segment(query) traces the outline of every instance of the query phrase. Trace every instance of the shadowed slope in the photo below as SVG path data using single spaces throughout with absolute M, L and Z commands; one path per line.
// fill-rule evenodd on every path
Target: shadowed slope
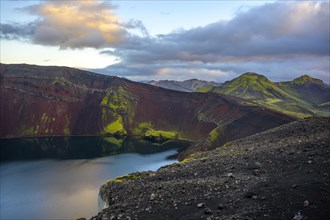
M 288 92 L 296 94 L 298 98 L 308 101 L 308 102 L 313 104 L 316 106 L 321 106 L 326 103 L 330 101 L 330 91 L 329 86 L 328 86 L 322 82 L 324 81 L 317 79 L 313 78 L 307 75 L 303 75 L 303 76 L 297 78 L 292 81 L 279 83 L 278 84 L 282 89 Z

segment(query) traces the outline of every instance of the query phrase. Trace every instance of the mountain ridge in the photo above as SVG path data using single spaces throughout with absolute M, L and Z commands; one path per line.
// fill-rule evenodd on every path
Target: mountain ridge
M 312 82 L 317 82 L 315 83 L 323 84 L 324 82 L 322 80 L 314 78 L 310 76 L 305 74 L 306 75 L 303 75 L 294 79 L 293 81 L 292 79 L 292 83 L 300 85 Z
M 224 83 L 219 87 L 207 88 L 205 92 L 213 92 L 221 94 L 227 94 L 233 96 L 242 98 L 247 100 L 254 104 L 299 117 L 318 116 L 330 116 L 330 111 L 329 103 L 330 99 L 330 87 L 321 80 L 313 78 L 307 75 L 301 76 L 291 81 L 283 82 L 273 82 L 262 75 L 256 73 L 248 72 Z
M 295 118 L 287 115 L 259 107 L 244 104 L 244 100 L 226 95 L 211 93 L 188 93 L 165 89 L 145 84 L 133 82 L 122 78 L 101 75 L 70 68 L 54 67 L 43 67 L 24 65 L 11 65 L 1 64 L 0 102 L 7 104 L 0 107 L 0 137 L 47 136 L 75 136 L 79 135 L 98 136 L 115 136 L 119 138 L 126 135 L 136 135 L 152 141 L 164 141 L 168 139 L 188 139 L 195 143 L 200 142 L 205 150 L 210 149 L 214 146 L 222 143 L 258 132 L 295 120 Z
M 150 84 L 156 86 L 158 86 L 164 88 L 175 90 L 187 92 L 193 92 L 197 90 L 198 89 L 208 86 L 219 86 L 222 84 L 213 81 L 209 81 L 194 79 L 189 79 L 187 80 L 182 81 L 168 80 L 160 80 L 156 81 L 154 80 L 148 81 L 145 83 Z

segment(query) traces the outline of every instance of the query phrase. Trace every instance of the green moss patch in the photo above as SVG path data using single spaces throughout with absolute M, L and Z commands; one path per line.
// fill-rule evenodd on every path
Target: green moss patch
M 68 115 L 66 115 L 66 125 L 63 131 L 63 132 L 65 136 L 69 136 L 71 133 L 69 126 L 70 128 L 70 121 L 68 117 Z
M 180 163 L 188 163 L 188 162 L 196 160 L 191 154 L 190 156 L 181 161 Z
M 104 128 L 103 133 L 108 135 L 112 135 L 116 134 L 121 135 L 125 135 L 126 133 L 126 132 L 123 125 L 122 117 L 121 116 L 117 116 L 119 117 L 114 121 L 109 124 Z
M 204 93 L 212 91 L 214 88 L 212 85 L 207 85 L 207 86 L 199 88 L 196 89 L 196 92 L 200 92 Z
M 133 130 L 133 134 L 138 135 L 144 136 L 145 132 L 150 129 L 151 129 L 152 125 L 151 122 L 142 122 L 138 124 Z
M 206 145 L 210 146 L 216 143 L 220 136 L 224 134 L 224 132 L 222 128 L 218 127 L 214 129 L 209 133 L 209 136 L 206 142 Z
M 276 83 L 269 80 L 264 76 L 253 73 L 246 73 L 225 83 L 219 88 L 215 88 L 214 91 L 218 93 L 231 95 L 245 99 L 260 106 L 267 108 L 300 118 L 308 117 L 317 115 L 326 116 L 327 114 L 326 110 L 321 108 L 323 106 L 315 106 L 307 101 L 295 88 L 310 82 L 322 85 L 322 81 L 318 80 L 306 75 L 300 77 L 290 82 Z
M 307 75 L 302 75 L 304 76 L 301 76 L 293 80 L 291 83 L 297 85 L 303 85 L 309 82 L 313 82 L 322 84 L 323 82 L 322 80 L 316 79 L 311 77 Z
M 177 132 L 164 131 L 158 130 L 149 129 L 149 130 L 145 132 L 145 137 L 148 138 L 158 138 L 162 140 L 165 139 L 173 139 L 177 137 Z
M 23 128 L 19 129 L 21 130 L 20 134 L 21 132 L 22 136 L 32 136 L 36 135 L 35 129 L 34 127 L 30 127 L 28 128 Z
M 109 181 L 107 182 L 112 182 L 119 183 L 131 181 L 140 179 L 141 177 L 136 174 L 138 173 L 130 173 L 132 174 L 128 174 L 121 176 L 115 178 L 115 179 Z
M 127 134 L 125 127 L 125 125 L 132 123 L 132 119 L 134 114 L 133 97 L 128 90 L 121 86 L 116 87 L 112 87 L 108 88 L 107 93 L 102 99 L 99 105 L 101 107 L 103 127 L 102 133 L 108 135 L 114 135 L 114 134 L 122 136 Z
M 178 137 L 178 132 L 176 131 L 172 131 L 154 130 L 152 127 L 152 123 L 150 122 L 141 122 L 133 129 L 133 133 L 136 135 L 138 135 L 143 136 L 143 137 L 152 141 L 160 141 L 173 139 L 177 139 Z
M 104 137 L 103 140 L 107 143 L 119 146 L 121 147 L 123 143 L 123 139 L 119 139 L 114 137 Z

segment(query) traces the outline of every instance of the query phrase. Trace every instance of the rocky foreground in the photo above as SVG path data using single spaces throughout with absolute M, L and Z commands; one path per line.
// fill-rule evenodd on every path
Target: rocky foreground
M 102 186 L 100 193 L 109 206 L 92 219 L 96 220 L 115 219 L 292 219 L 296 220 L 309 219 L 330 219 L 330 118 L 312 118 L 298 121 L 242 139 L 234 141 L 212 151 L 194 154 L 182 162 L 161 168 L 156 172 L 145 172 L 132 174 L 112 180 Z

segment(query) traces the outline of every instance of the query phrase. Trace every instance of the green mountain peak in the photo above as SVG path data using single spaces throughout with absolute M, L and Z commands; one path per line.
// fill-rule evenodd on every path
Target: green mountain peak
M 247 72 L 240 75 L 243 76 L 263 76 L 259 74 L 254 72 Z
M 245 73 L 234 79 L 225 83 L 224 85 L 231 85 L 231 87 L 242 87 L 247 88 L 245 87 L 250 87 L 254 88 L 255 86 L 259 87 L 261 83 L 264 86 L 268 85 L 273 83 L 264 76 L 253 72 L 247 72 Z
M 247 72 L 236 78 L 223 84 L 220 88 L 216 90 L 216 92 L 235 96 L 247 99 L 256 99 L 254 98 L 261 99 L 272 98 L 273 96 L 272 91 L 277 89 L 274 83 L 269 80 L 264 76 L 256 73 L 251 72 Z
M 319 79 L 312 78 L 311 76 L 307 75 L 303 75 L 293 80 L 292 83 L 296 85 L 303 85 L 307 83 L 314 83 L 323 84 L 323 81 Z
M 306 75 L 299 77 L 292 81 L 281 83 L 275 83 L 269 80 L 264 76 L 256 73 L 248 72 L 236 78 L 223 84 L 220 88 L 214 90 L 214 92 L 231 95 L 233 96 L 242 98 L 252 102 L 258 105 L 298 117 L 315 116 L 315 115 L 328 116 L 329 112 L 328 104 L 330 96 L 329 95 L 329 86 L 325 85 L 322 80 L 316 79 Z
M 270 81 L 267 79 L 268 78 L 264 76 L 254 72 L 247 72 L 243 74 L 233 80 L 233 81 L 236 80 L 245 80 L 243 79 L 250 80 L 255 80 Z

